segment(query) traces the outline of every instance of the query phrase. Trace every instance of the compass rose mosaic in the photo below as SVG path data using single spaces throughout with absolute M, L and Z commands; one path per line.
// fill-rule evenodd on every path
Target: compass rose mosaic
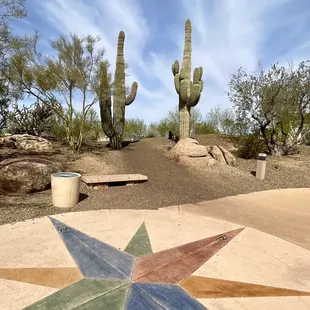
M 30 305 L 26 309 L 75 309 L 138 310 L 146 309 L 150 310 L 175 309 L 187 309 L 200 310 L 209 307 L 200 303 L 199 298 L 261 297 L 266 296 L 310 296 L 309 292 L 281 288 L 198 276 L 192 274 L 236 237 L 243 232 L 244 228 L 240 228 L 168 249 L 153 253 L 152 246 L 148 233 L 147 225 L 143 222 L 123 251 L 88 235 L 54 218 L 49 218 L 73 259 L 77 267 L 63 268 L 0 268 L 0 278 L 34 284 L 59 289 L 56 292 Z

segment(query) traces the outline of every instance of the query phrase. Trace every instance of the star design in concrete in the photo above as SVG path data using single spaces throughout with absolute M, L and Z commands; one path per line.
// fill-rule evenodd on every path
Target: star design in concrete
M 157 253 L 153 253 L 151 243 L 144 222 L 131 240 L 125 250 L 121 251 L 111 246 L 62 223 L 54 218 L 50 218 L 76 264 L 78 268 L 28 268 L 0 269 L 0 278 L 3 278 L 52 287 L 59 288 L 60 290 L 28 307 L 25 309 L 114 309 L 132 309 L 136 310 L 149 309 L 207 309 L 195 298 L 242 297 L 271 296 L 303 296 L 310 295 L 310 293 L 292 290 L 224 280 L 192 276 L 194 272 L 235 237 L 245 228 L 238 229 L 219 235 L 196 241 Z

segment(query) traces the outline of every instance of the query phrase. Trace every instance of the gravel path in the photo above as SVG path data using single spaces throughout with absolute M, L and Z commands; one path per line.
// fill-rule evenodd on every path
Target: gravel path
M 18 197 L 0 196 L 0 224 L 10 223 L 27 219 L 60 213 L 102 209 L 156 209 L 168 206 L 199 202 L 199 201 L 215 199 L 233 195 L 276 188 L 293 187 L 310 187 L 309 178 L 303 179 L 299 174 L 297 179 L 293 178 L 293 172 L 281 168 L 280 171 L 273 171 L 270 166 L 268 176 L 264 182 L 260 182 L 251 175 L 249 166 L 244 170 L 240 167 L 218 166 L 210 167 L 204 171 L 199 171 L 182 166 L 166 157 L 164 151 L 168 145 L 166 140 L 158 139 L 147 139 L 131 144 L 120 151 L 97 153 L 90 158 L 93 166 L 83 163 L 86 172 L 96 172 L 106 174 L 105 170 L 112 165 L 117 169 L 109 173 L 137 173 L 147 175 L 150 180 L 146 183 L 129 186 L 111 187 L 107 189 L 96 190 L 81 184 L 81 196 L 83 200 L 75 207 L 71 209 L 55 208 L 51 206 L 51 190 L 36 194 Z M 83 158 L 89 156 L 89 152 L 82 155 Z M 248 163 L 256 167 L 253 161 Z M 95 161 L 92 157 L 97 156 Z
M 212 181 L 209 177 L 198 176 L 188 169 L 167 158 L 162 150 L 152 146 L 155 140 L 150 139 L 131 144 L 116 154 L 115 159 L 118 170 L 114 173 L 138 173 L 147 175 L 149 179 L 148 182 L 131 186 L 111 187 L 107 189 L 96 190 L 89 188 L 82 184 L 81 189 L 81 195 L 83 200 L 73 209 L 60 209 L 51 207 L 51 194 L 50 190 L 44 192 L 22 197 L 16 197 L 0 196 L 0 224 L 10 223 L 27 219 L 66 212 L 102 209 L 156 209 L 167 206 L 190 203 L 226 196 L 235 192 L 229 183 L 217 178 Z

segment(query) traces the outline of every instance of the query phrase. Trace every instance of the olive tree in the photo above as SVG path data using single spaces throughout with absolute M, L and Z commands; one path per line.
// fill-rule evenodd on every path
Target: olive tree
M 8 77 L 15 88 L 22 92 L 27 96 L 35 97 L 37 100 L 53 109 L 61 120 L 65 130 L 66 140 L 73 151 L 79 152 L 83 141 L 84 127 L 88 112 L 94 104 L 98 102 L 99 84 L 99 70 L 100 66 L 104 61 L 108 67 L 108 62 L 104 58 L 105 50 L 96 46 L 99 40 L 99 38 L 88 35 L 84 37 L 80 37 L 75 34 L 71 34 L 69 38 L 62 36 L 50 43 L 55 55 L 43 56 L 36 49 L 37 38 L 34 38 L 34 43 L 31 47 L 25 48 L 22 46 L 15 49 L 15 54 L 11 57 L 10 64 L 10 71 Z M 73 133 L 74 119 L 74 113 L 77 109 L 81 111 L 81 120 L 79 124 L 78 135 Z
M 295 151 L 298 144 L 301 143 L 309 132 L 310 94 L 310 65 L 309 61 L 302 61 L 296 67 L 292 64 L 286 67 L 274 63 L 268 71 L 264 71 L 261 66 L 256 74 L 248 74 L 241 67 L 236 74 L 232 75 L 229 85 L 229 91 L 228 95 L 234 106 L 236 115 L 243 119 L 247 118 L 249 124 L 253 123 L 253 128 L 258 127 L 271 155 L 280 156 L 288 154 Z

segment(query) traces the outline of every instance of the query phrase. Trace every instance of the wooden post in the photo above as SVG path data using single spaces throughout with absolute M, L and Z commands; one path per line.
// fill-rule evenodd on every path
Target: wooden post
M 256 178 L 260 180 L 264 180 L 265 179 L 266 161 L 267 155 L 264 153 L 259 153 L 258 156 L 257 161 L 256 174 Z

